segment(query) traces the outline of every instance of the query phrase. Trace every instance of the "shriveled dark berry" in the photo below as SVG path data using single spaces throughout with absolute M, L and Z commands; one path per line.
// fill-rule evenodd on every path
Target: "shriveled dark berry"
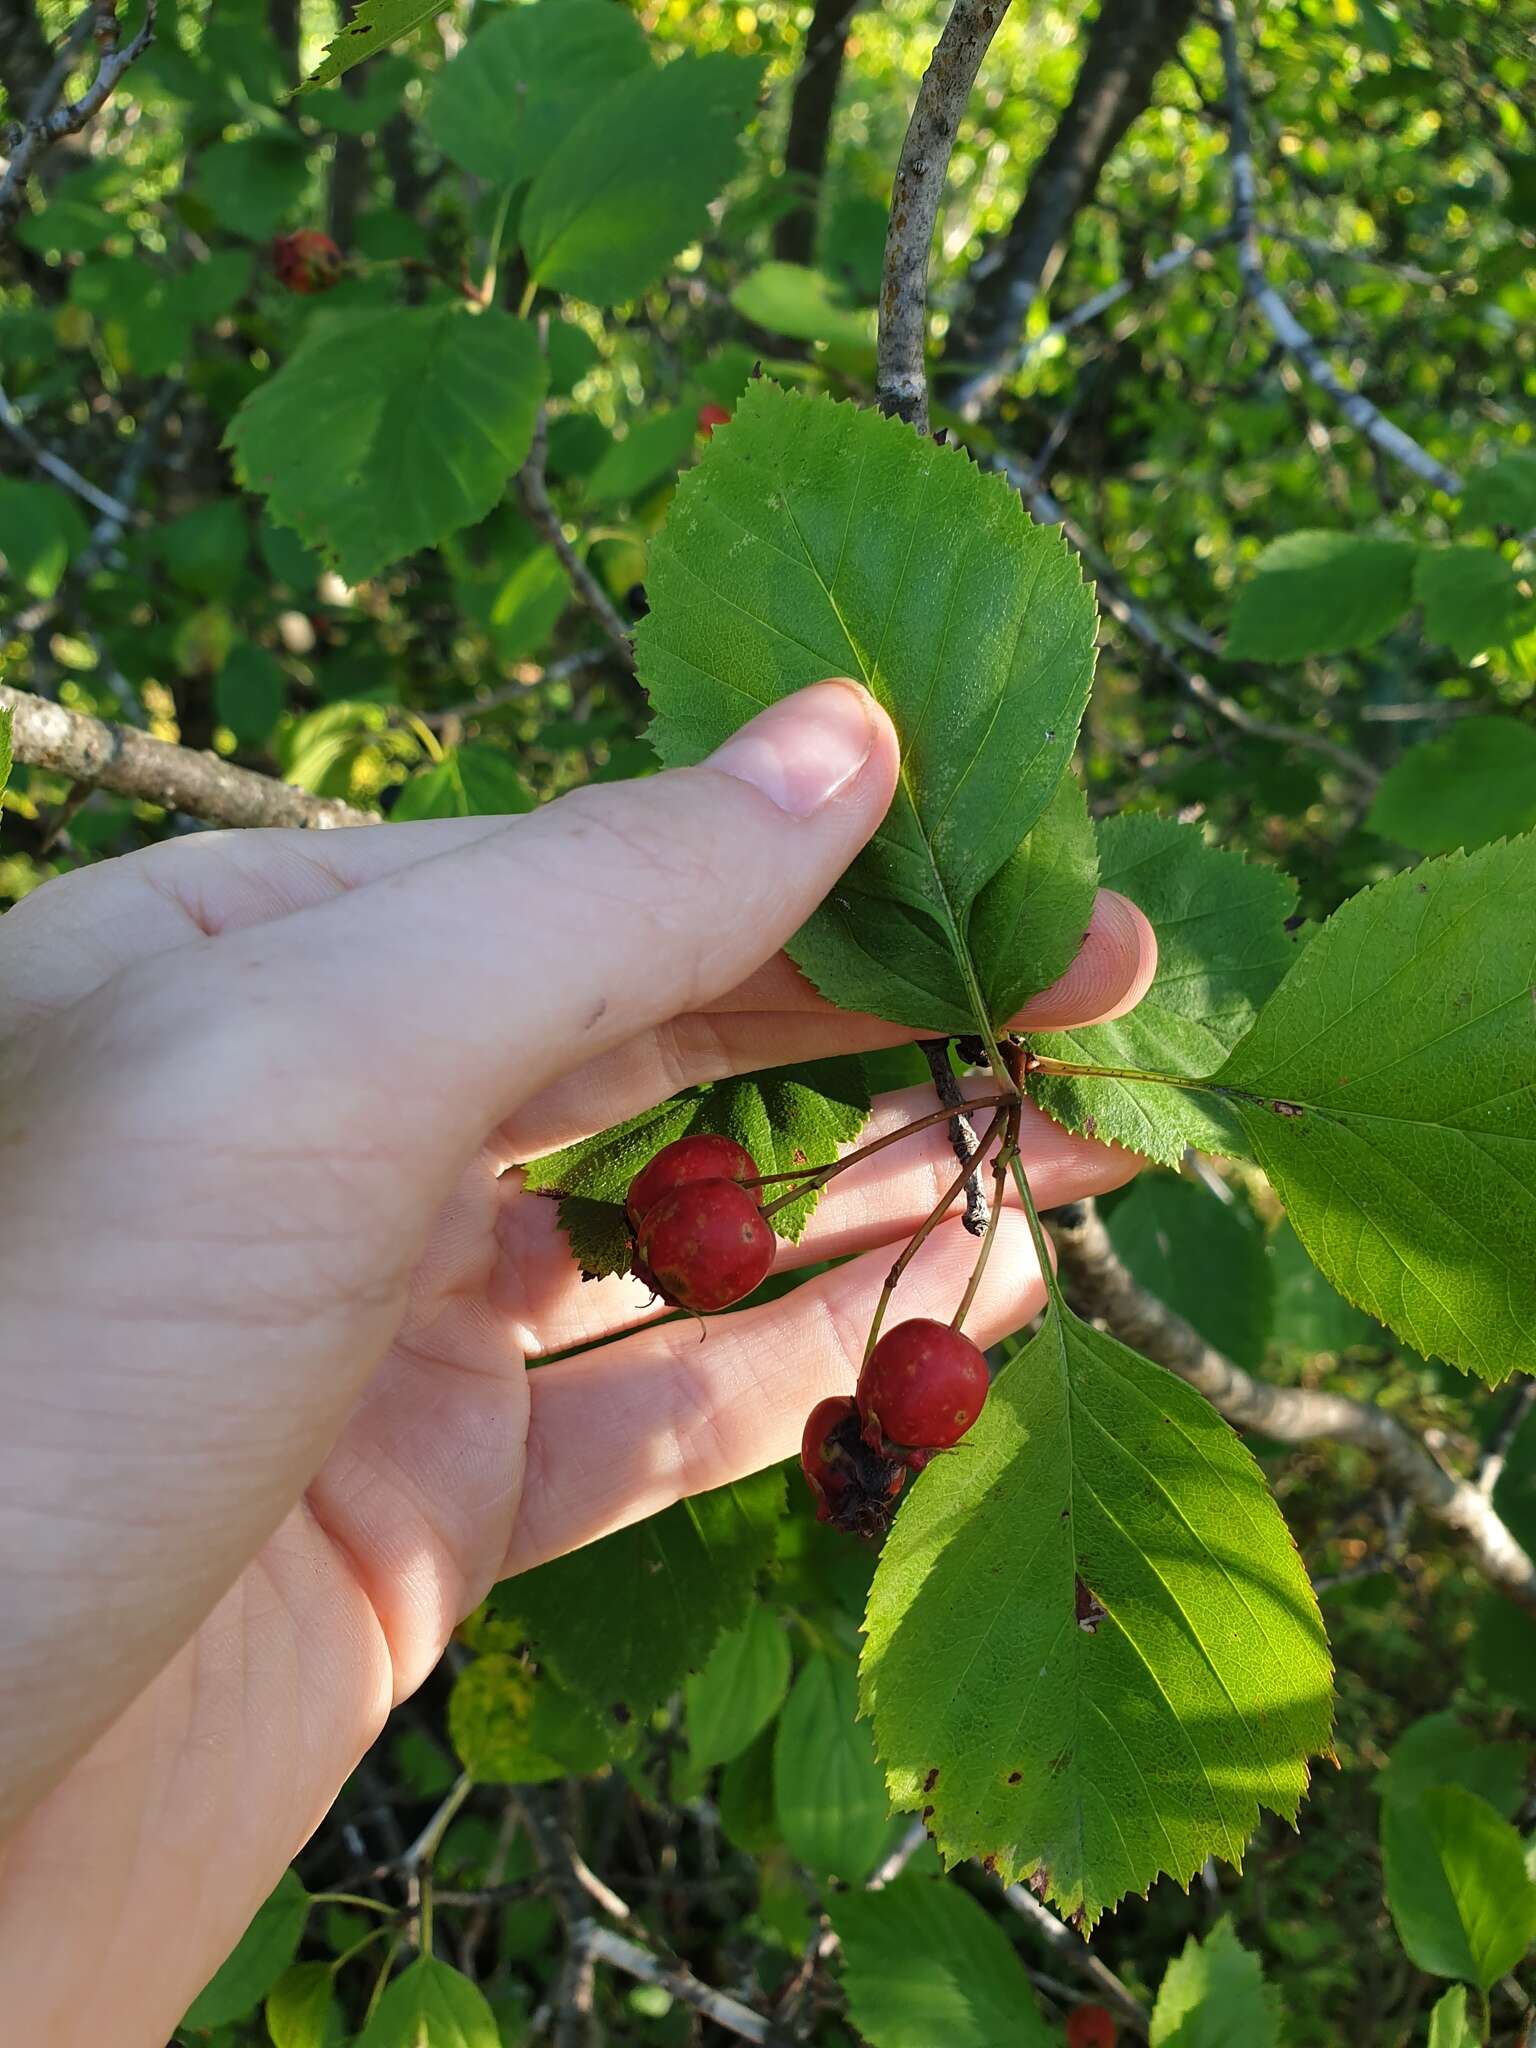
M 702 1314 L 725 1308 L 753 1291 L 769 1273 L 775 1256 L 776 1239 L 751 1193 L 732 1180 L 718 1178 L 689 1181 L 657 1199 L 646 1212 L 637 1235 L 635 1269 L 669 1304 Z
M 899 1458 L 916 1471 L 928 1462 L 926 1453 L 954 1446 L 974 1424 L 985 1401 L 990 1380 L 985 1357 L 972 1340 L 943 1322 L 917 1317 L 894 1327 L 881 1337 L 859 1375 L 857 1401 L 867 1443 L 878 1453 Z
M 271 250 L 273 270 L 278 279 L 288 290 L 305 295 L 328 291 L 340 281 L 344 263 L 341 250 L 329 235 L 319 230 L 300 230 L 274 238 Z
M 801 1463 L 806 1480 L 817 1503 L 817 1519 L 839 1529 L 871 1537 L 883 1535 L 889 1526 L 896 1498 L 907 1476 L 902 1464 L 874 1453 L 863 1439 L 861 1421 L 853 1396 L 834 1396 L 821 1401 L 808 1417 L 802 1437 Z
M 733 1139 L 719 1134 L 695 1133 L 676 1140 L 663 1147 L 632 1179 L 626 1197 L 626 1212 L 631 1228 L 637 1231 L 646 1214 L 660 1197 L 687 1183 L 703 1179 L 726 1179 L 737 1183 L 758 1178 L 758 1168 L 751 1154 Z M 752 1190 L 754 1200 L 761 1205 L 762 1190 Z

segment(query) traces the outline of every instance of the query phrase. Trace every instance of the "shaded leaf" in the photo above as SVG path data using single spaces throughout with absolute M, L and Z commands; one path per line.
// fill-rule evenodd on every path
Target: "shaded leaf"
M 421 1956 L 394 1979 L 358 2039 L 355 2048 L 501 2048 L 501 2036 L 494 2014 L 481 1991 L 467 1976 L 433 1957 Z
M 1529 612 L 1510 563 L 1492 548 L 1469 543 L 1445 547 L 1421 549 L 1414 575 L 1414 597 L 1424 610 L 1424 631 L 1430 639 L 1444 642 L 1460 660 L 1467 661 L 1490 647 L 1502 645 L 1521 630 L 1521 614 Z
M 4 560 L 5 577 L 12 590 L 44 602 L 54 595 L 71 560 L 86 548 L 89 530 L 73 497 L 54 486 L 10 477 L 0 477 L 0 555 Z
M 272 2048 L 324 2048 L 333 2009 L 332 1990 L 335 1975 L 330 1965 L 323 1962 L 295 1963 L 278 1979 L 267 1996 L 263 2013 Z
M 1256 560 L 1251 578 L 1238 593 L 1225 651 L 1228 658 L 1288 662 L 1311 655 L 1364 648 L 1382 637 L 1410 609 L 1417 547 L 1411 542 L 1326 531 L 1302 531 L 1286 535 L 1267 546 Z
M 780 1833 L 798 1862 L 815 1874 L 856 1885 L 869 1875 L 885 1844 L 890 1813 L 883 1778 L 867 1725 L 857 1719 L 857 1679 L 852 1665 L 817 1651 L 808 1658 L 795 1682 L 778 1723 L 774 1757 L 774 1799 Z
M 1527 1874 L 1521 1837 L 1484 1799 L 1458 1785 L 1444 1784 L 1427 1787 L 1413 1801 L 1387 1800 L 1382 1813 L 1382 1858 L 1387 1899 L 1400 1939 L 1414 1963 L 1429 1974 L 1467 1979 L 1486 1991 L 1520 1961 L 1536 1935 L 1536 1885 Z
M 767 1605 L 759 1601 L 750 1608 L 744 1625 L 722 1635 L 701 1671 L 686 1683 L 687 1736 L 690 1756 L 704 1770 L 729 1761 L 747 1749 L 778 1712 L 788 1688 L 791 1666 L 789 1639 L 784 1624 Z
M 1474 848 L 1536 827 L 1536 730 L 1512 717 L 1476 716 L 1457 720 L 1446 733 L 1407 749 L 1386 773 L 1376 793 L 1366 822 L 1370 829 L 1422 853 L 1434 854 Z
M 1050 2048 L 1059 2038 L 1042 2018 L 1021 1960 L 998 1921 L 956 1883 L 906 1874 L 877 1892 L 843 1892 L 828 1902 L 842 1952 L 841 1974 L 851 2022 L 871 2048 L 936 2048 Z
M 1135 1280 L 1191 1324 L 1205 1340 L 1249 1371 L 1259 1367 L 1269 1338 L 1271 1311 L 1271 1268 L 1264 1233 L 1249 1209 L 1235 1200 L 1225 1203 L 1201 1185 L 1165 1174 L 1145 1174 L 1107 1214 L 1106 1224 L 1115 1249 Z
M 1272 1270 L 1273 1309 L 1272 1338 L 1277 1347 L 1308 1353 L 1334 1353 L 1381 1338 L 1380 1327 L 1340 1295 L 1315 1267 L 1288 1221 L 1283 1219 L 1271 1235 L 1267 1248 Z
M 979 893 L 968 919 L 968 945 L 979 971 L 992 1015 L 999 1019 L 1015 1016 L 1030 996 L 1049 986 L 1073 963 L 1086 933 L 1098 886 L 1098 845 L 1082 789 L 1069 769 L 1046 810 L 1012 856 Z
M 1465 520 L 1522 532 L 1536 525 L 1536 452 L 1512 451 L 1474 472 L 1468 479 L 1462 505 Z
M 243 2017 L 257 2006 L 293 1961 L 310 1912 L 309 1894 L 293 1869 L 288 1869 L 258 1911 L 240 1941 L 189 2008 L 182 2023 L 187 2028 L 211 2028 Z

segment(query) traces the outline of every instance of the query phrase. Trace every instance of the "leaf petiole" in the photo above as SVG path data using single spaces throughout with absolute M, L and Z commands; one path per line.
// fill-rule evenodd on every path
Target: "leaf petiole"
M 819 1189 L 837 1174 L 915 1133 L 951 1119 L 955 1111 L 945 1107 L 904 1125 L 899 1129 L 858 1147 L 829 1164 L 761 1175 L 742 1182 L 747 1187 L 765 1186 L 785 1181 L 800 1182 L 763 1208 L 766 1217 Z M 964 1106 L 967 1110 L 1003 1107 L 1015 1098 L 1011 1091 L 1007 1094 L 985 1095 L 969 1098 Z

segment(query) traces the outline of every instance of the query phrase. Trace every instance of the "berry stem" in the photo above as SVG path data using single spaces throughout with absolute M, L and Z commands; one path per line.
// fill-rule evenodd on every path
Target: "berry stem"
M 1008 1108 L 1002 1141 L 992 1163 L 993 1189 L 987 1223 L 974 1267 L 952 1321 L 952 1328 L 960 1332 L 982 1281 L 992 1250 L 1005 1197 L 1009 1167 L 1017 1155 L 1022 1106 L 1016 1103 Z
M 1009 1113 L 1007 1109 L 1000 1107 L 972 1151 L 967 1154 L 958 1173 L 919 1227 L 888 1273 L 877 1306 L 864 1352 L 866 1363 L 878 1340 L 889 1301 L 904 1272 L 923 1243 L 963 1191 L 967 1179 L 971 1171 L 990 1149 Z M 946 1119 L 950 1112 L 941 1112 Z
M 760 1175 L 739 1184 L 747 1188 L 787 1181 L 803 1182 L 764 1207 L 763 1214 L 768 1216 L 822 1186 L 840 1172 L 915 1133 L 951 1119 L 953 1110 L 942 1108 L 879 1138 L 863 1144 L 829 1164 Z M 969 1097 L 965 1106 L 969 1109 L 1001 1108 L 1016 1099 L 1012 1092 Z

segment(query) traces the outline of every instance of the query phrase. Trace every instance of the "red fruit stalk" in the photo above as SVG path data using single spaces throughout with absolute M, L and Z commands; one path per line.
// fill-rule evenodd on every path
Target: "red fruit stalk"
M 895 1502 L 907 1475 L 904 1466 L 875 1452 L 865 1443 L 856 1403 L 851 1396 L 835 1396 L 821 1401 L 808 1418 L 802 1437 L 801 1462 L 806 1481 L 817 1503 L 817 1519 L 840 1529 L 868 1536 L 883 1535 L 888 1528 Z
M 763 1219 L 754 1195 L 731 1180 L 716 1178 L 690 1181 L 661 1196 L 645 1213 L 638 1231 L 634 1269 L 669 1304 L 702 1314 L 725 1308 L 755 1290 L 772 1267 L 776 1242 L 772 1227 Z
M 663 1147 L 631 1181 L 626 1198 L 626 1212 L 631 1228 L 637 1231 L 647 1212 L 662 1196 L 687 1183 L 704 1179 L 723 1179 L 739 1183 L 758 1179 L 758 1168 L 751 1154 L 734 1140 L 719 1134 L 699 1133 L 680 1138 Z M 753 1190 L 754 1198 L 761 1205 L 761 1190 Z
M 984 1355 L 972 1340 L 946 1323 L 920 1318 L 901 1323 L 883 1335 L 865 1363 L 858 1382 L 857 1401 L 867 1443 L 880 1454 L 901 1459 L 913 1470 L 921 1470 L 932 1451 L 952 1447 L 967 1433 L 979 1415 L 987 1395 L 989 1375 Z
M 305 295 L 327 291 L 340 282 L 344 261 L 340 248 L 329 235 L 317 230 L 301 230 L 274 238 L 271 251 L 272 267 L 279 282 L 288 290 Z

